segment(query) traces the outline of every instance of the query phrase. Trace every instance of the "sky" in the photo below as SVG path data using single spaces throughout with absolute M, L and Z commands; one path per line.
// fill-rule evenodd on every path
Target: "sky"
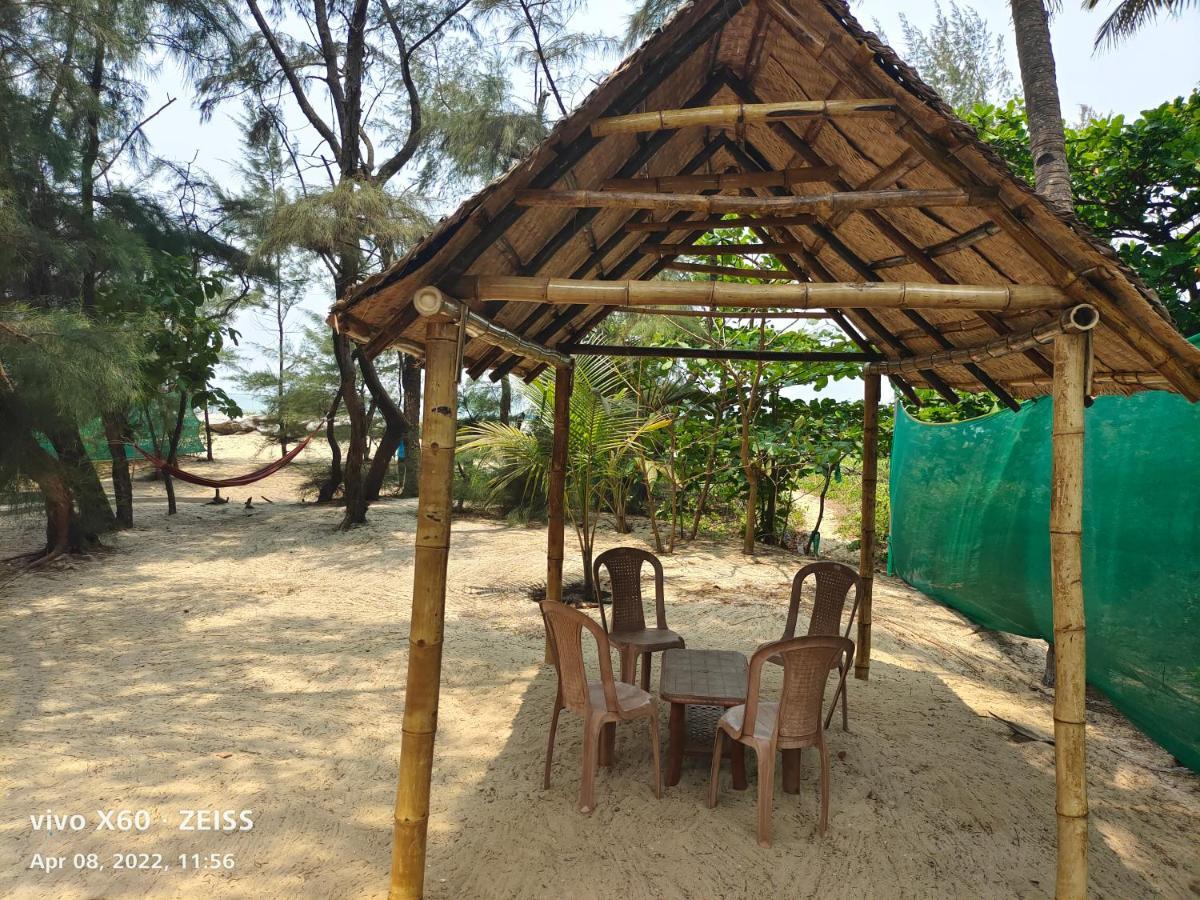
M 1064 116 L 1073 121 L 1082 105 L 1103 113 L 1132 115 L 1190 91 L 1200 83 L 1200 53 L 1195 52 L 1200 33 L 1200 11 L 1190 11 L 1177 19 L 1165 18 L 1115 49 L 1092 51 L 1093 36 L 1104 14 L 1083 12 L 1078 0 L 1066 0 L 1051 26 Z M 151 82 L 145 108 L 152 111 L 171 96 L 177 100 L 145 127 L 154 154 L 180 161 L 191 161 L 228 187 L 236 184 L 235 163 L 241 136 L 231 117 L 239 111 L 233 104 L 202 123 L 192 95 L 180 72 L 169 63 L 162 66 Z M 877 24 L 892 42 L 902 42 L 900 11 L 918 28 L 926 28 L 935 18 L 935 0 L 908 0 L 899 11 L 894 0 L 860 0 L 852 5 L 859 22 L 874 30 Z M 620 36 L 634 4 L 631 0 L 589 0 L 576 19 L 575 28 Z M 1012 39 L 1008 0 L 976 0 L 971 4 L 1005 40 L 1009 66 L 1019 90 L 1015 46 Z M 332 301 L 329 279 L 316 269 L 303 306 L 323 315 Z M 247 344 L 269 343 L 270 323 L 251 312 L 244 312 L 236 323 Z M 838 398 L 857 398 L 862 394 L 857 383 L 842 382 L 831 387 L 827 393 Z M 620 61 L 616 56 L 594 62 L 592 77 L 601 78 Z M 575 100 L 581 99 L 591 85 L 585 85 Z

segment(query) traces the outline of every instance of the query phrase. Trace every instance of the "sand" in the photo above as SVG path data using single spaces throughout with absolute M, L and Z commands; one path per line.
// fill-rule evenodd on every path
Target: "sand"
M 11 898 L 158 897 L 380 897 L 386 890 L 395 768 L 399 750 L 415 502 L 392 500 L 372 507 L 369 524 L 346 535 L 333 532 L 340 511 L 299 503 L 300 467 L 255 486 L 255 509 L 244 510 L 245 488 L 226 507 L 203 506 L 210 492 L 182 485 L 180 514 L 167 519 L 159 486 L 138 480 L 138 528 L 110 540 L 111 552 L 21 577 L 0 590 L 0 895 Z M 449 578 L 444 684 L 434 780 L 427 883 L 429 897 L 657 897 L 1049 897 L 1054 873 L 1053 750 L 1043 742 L 1016 743 L 994 713 L 1047 736 L 1052 730 L 1050 695 L 1037 685 L 1043 656 L 1038 643 L 986 633 L 893 579 L 878 579 L 871 680 L 850 683 L 851 732 L 833 727 L 832 814 L 827 836 L 816 835 L 815 756 L 806 756 L 801 795 L 776 795 L 774 848 L 754 843 L 755 794 L 723 788 L 718 809 L 705 809 L 706 771 L 688 760 L 680 785 L 653 799 L 645 727 L 621 728 L 616 766 L 597 778 L 598 809 L 589 817 L 576 812 L 580 757 L 580 723 L 564 716 L 550 790 L 539 783 L 555 679 L 542 660 L 542 627 L 525 589 L 544 578 L 544 532 L 469 518 L 456 525 Z M 1092 887 L 1099 897 L 1200 895 L 1200 779 L 1183 771 L 1100 698 L 1089 702 Z M 665 558 L 670 623 L 692 646 L 749 649 L 780 632 L 796 556 L 769 551 L 747 561 L 733 544 L 700 542 Z M 254 828 L 230 833 L 179 830 L 187 809 L 248 811 Z M 254 436 L 218 439 L 215 472 L 230 474 L 263 464 Z M 144 833 L 95 830 L 100 810 L 147 810 L 154 821 Z M 6 554 L 36 546 L 38 522 L 0 517 L 0 547 Z M 48 812 L 86 816 L 85 831 L 51 834 L 33 828 L 30 818 Z M 114 870 L 117 853 L 161 854 L 166 870 Z M 229 854 L 233 869 L 182 869 L 179 854 Z M 38 856 L 65 857 L 63 872 L 30 868 Z M 74 869 L 92 853 L 103 871 Z M 577 554 L 568 553 L 568 576 L 580 574 Z

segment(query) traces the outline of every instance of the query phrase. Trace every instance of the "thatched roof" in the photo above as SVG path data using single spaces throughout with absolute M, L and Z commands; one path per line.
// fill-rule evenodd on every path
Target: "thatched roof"
M 836 170 L 828 182 L 771 190 L 785 194 L 881 189 L 965 189 L 981 199 L 968 206 L 879 209 L 824 215 L 804 226 L 770 230 L 771 239 L 805 245 L 786 262 L 815 281 L 892 281 L 976 284 L 1046 284 L 1063 288 L 1074 302 L 1093 302 L 1103 317 L 1094 342 L 1097 392 L 1130 393 L 1146 385 L 1166 387 L 1200 400 L 1200 353 L 1175 330 L 1158 300 L 1107 246 L 1072 218 L 1059 215 L 1009 170 L 895 53 L 857 23 L 842 0 L 692 0 L 602 83 L 528 158 L 467 201 L 397 263 L 338 300 L 332 313 L 341 328 L 374 353 L 403 340 L 421 342 L 424 328 L 410 304 L 414 290 L 430 283 L 449 288 L 461 275 L 525 275 L 603 279 L 652 279 L 665 265 L 659 257 L 639 252 L 640 244 L 684 241 L 691 232 L 685 228 L 653 233 L 625 229 L 630 219 L 652 220 L 659 215 L 622 209 L 530 208 L 513 203 L 517 191 L 528 188 L 600 189 L 608 179 L 828 165 Z M 846 310 L 840 321 L 889 358 L 928 354 L 947 347 L 980 345 L 1009 332 L 1024 331 L 1056 315 L 1047 311 Z M 589 128 L 597 118 L 642 111 L 714 104 L 893 97 L 897 111 L 886 117 L 824 118 L 593 137 Z M 601 307 L 496 302 L 476 307 L 500 324 L 551 348 L 578 340 L 612 310 Z M 1046 393 L 1047 353 L 1034 349 L 969 368 L 948 364 L 915 384 L 942 381 L 956 389 L 979 391 L 1000 386 L 1017 398 Z M 536 364 L 505 355 L 473 340 L 464 353 L 469 372 L 532 374 Z M 946 243 L 973 233 L 961 246 Z

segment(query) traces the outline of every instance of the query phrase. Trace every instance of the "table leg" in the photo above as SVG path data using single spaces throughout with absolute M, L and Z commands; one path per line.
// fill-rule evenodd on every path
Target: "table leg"
M 738 741 L 731 741 L 732 745 L 731 752 L 732 786 L 734 790 L 746 790 L 748 786 L 745 763 L 745 745 Z
M 784 792 L 790 794 L 798 794 L 800 790 L 801 770 L 801 749 L 783 749 L 782 753 L 783 761 L 782 784 Z
M 667 785 L 674 786 L 679 783 L 681 776 L 682 762 L 686 737 L 686 705 L 679 703 L 671 703 L 669 718 L 669 739 Z

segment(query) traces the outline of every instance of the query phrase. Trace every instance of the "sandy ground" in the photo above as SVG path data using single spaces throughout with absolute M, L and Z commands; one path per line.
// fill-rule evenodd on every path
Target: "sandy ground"
M 303 472 L 293 468 L 254 489 L 276 502 L 244 510 L 245 488 L 226 507 L 203 506 L 207 492 L 184 486 L 180 514 L 167 519 L 157 486 L 139 480 L 138 528 L 113 540 L 111 552 L 22 577 L 0 589 L 0 896 L 11 898 L 160 897 L 379 897 L 385 892 L 406 653 L 415 503 L 395 500 L 373 507 L 368 525 L 349 534 L 333 533 L 339 511 L 303 505 L 294 497 Z M 1051 732 L 1050 697 L 1035 685 L 1043 656 L 1033 643 L 987 634 L 894 580 L 878 581 L 871 681 L 851 683 L 851 732 L 833 726 L 832 827 L 823 839 L 816 834 L 815 757 L 807 756 L 800 796 L 776 795 L 774 849 L 755 845 L 755 791 L 733 792 L 725 779 L 718 810 L 703 806 L 706 772 L 689 760 L 680 784 L 656 802 L 649 787 L 647 734 L 640 725 L 621 728 L 615 769 L 601 772 L 594 815 L 577 813 L 581 727 L 568 715 L 560 727 L 552 788 L 543 792 L 539 781 L 555 678 L 542 661 L 542 628 L 524 588 L 544 578 L 542 531 L 469 519 L 456 526 L 450 572 L 442 711 L 435 769 L 427 887 L 431 897 L 742 897 L 1048 897 L 1053 892 L 1053 748 L 1041 742 L 1015 743 L 995 713 L 1045 735 Z M 1096 895 L 1117 898 L 1200 895 L 1200 785 L 1099 699 L 1091 710 L 1092 887 Z M 781 631 L 794 556 L 767 552 L 748 562 L 734 547 L 703 542 L 665 559 L 670 622 L 692 646 L 749 649 Z M 232 833 L 180 830 L 189 810 L 249 810 L 254 828 Z M 252 469 L 255 438 L 220 439 L 218 473 Z M 154 821 L 145 832 L 97 830 L 98 810 L 147 810 Z M 0 524 L 0 548 L 9 553 L 36 545 L 37 522 Z M 85 830 L 47 833 L 30 820 L 48 812 L 85 816 Z M 161 854 L 166 870 L 117 871 L 118 853 Z M 180 853 L 192 864 L 228 853 L 233 870 L 181 868 Z M 65 857 L 63 872 L 30 868 L 41 857 Z M 93 852 L 103 871 L 78 870 Z

